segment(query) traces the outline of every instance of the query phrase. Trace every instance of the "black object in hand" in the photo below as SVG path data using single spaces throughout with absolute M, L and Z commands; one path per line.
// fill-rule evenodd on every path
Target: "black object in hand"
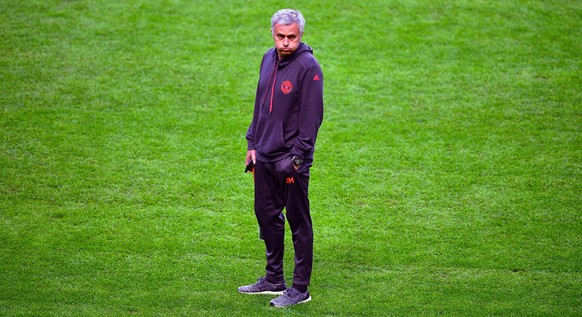
M 246 166 L 245 171 L 245 173 L 252 172 L 254 169 L 255 164 L 254 164 L 252 160 L 250 160 Z

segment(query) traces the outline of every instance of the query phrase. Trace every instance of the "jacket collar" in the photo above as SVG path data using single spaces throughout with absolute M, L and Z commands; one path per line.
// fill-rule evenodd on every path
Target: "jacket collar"
M 313 52 L 312 48 L 310 47 L 306 44 L 302 42 L 301 42 L 298 47 L 296 51 L 295 51 L 290 55 L 286 57 L 281 60 L 278 60 L 278 57 L 276 49 L 273 50 L 273 58 L 278 65 L 278 66 L 283 67 L 287 66 L 290 63 L 299 56 L 305 53 L 309 53 L 312 54 Z

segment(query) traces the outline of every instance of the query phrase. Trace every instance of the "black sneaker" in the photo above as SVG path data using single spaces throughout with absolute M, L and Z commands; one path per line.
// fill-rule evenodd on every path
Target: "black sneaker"
M 305 303 L 311 300 L 310 292 L 303 293 L 293 288 L 289 288 L 280 296 L 270 301 L 270 305 L 277 307 L 284 307 L 298 304 Z
M 282 294 L 286 289 L 286 285 L 284 282 L 280 284 L 274 284 L 267 281 L 265 277 L 261 277 L 255 284 L 238 287 L 238 293 L 251 294 L 267 294 L 278 295 Z

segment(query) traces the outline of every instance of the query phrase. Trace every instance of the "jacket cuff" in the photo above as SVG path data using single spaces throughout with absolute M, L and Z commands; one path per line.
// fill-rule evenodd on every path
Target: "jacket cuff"
M 296 157 L 300 158 L 300 159 L 304 160 L 304 156 L 302 154 L 298 154 L 294 152 L 291 152 L 291 158 Z

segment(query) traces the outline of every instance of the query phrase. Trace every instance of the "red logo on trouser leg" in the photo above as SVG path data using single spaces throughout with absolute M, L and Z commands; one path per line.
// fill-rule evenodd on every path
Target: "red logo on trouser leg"
M 286 184 L 294 184 L 294 177 L 287 177 L 286 180 Z

